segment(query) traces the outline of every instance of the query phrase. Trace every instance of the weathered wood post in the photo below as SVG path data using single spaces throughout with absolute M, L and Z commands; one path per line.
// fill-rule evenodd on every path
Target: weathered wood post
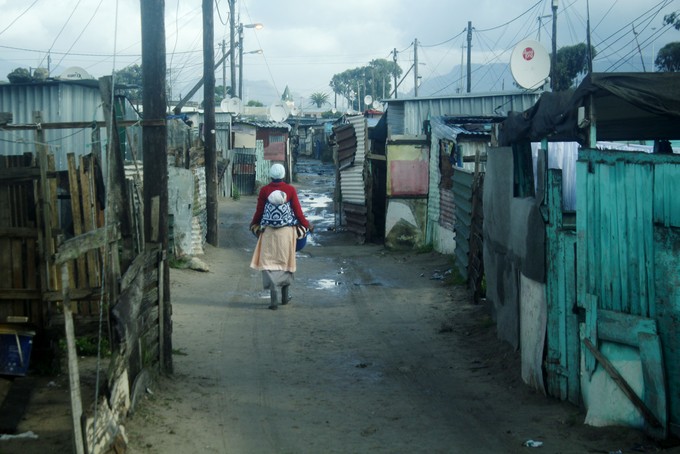
M 148 0 L 141 3 L 143 88 L 143 139 L 142 143 L 144 182 L 144 228 L 146 241 L 161 244 L 162 254 L 166 254 L 168 246 L 168 171 L 166 105 L 166 57 L 164 19 L 165 0 Z M 158 322 L 163 325 L 160 331 L 162 337 L 161 366 L 166 373 L 172 373 L 172 335 L 169 268 L 167 260 L 162 260 L 163 288 L 162 296 L 159 302 L 163 319 Z

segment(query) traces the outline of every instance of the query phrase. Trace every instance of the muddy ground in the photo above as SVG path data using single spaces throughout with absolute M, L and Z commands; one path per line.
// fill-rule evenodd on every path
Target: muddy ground
M 329 206 L 332 174 L 329 167 L 305 161 L 297 184 L 306 212 L 318 228 L 299 257 L 292 302 L 276 311 L 268 310 L 268 292 L 262 291 L 260 274 L 247 267 L 256 241 L 247 229 L 255 204 L 255 196 L 220 200 L 220 247 L 207 247 L 202 259 L 210 268 L 209 273 L 183 269 L 171 269 L 173 320 L 174 375 L 160 378 L 126 422 L 129 453 L 512 453 L 527 452 L 564 453 L 657 452 L 664 448 L 635 430 L 626 428 L 595 428 L 583 425 L 584 415 L 578 407 L 551 399 L 526 387 L 520 379 L 519 353 L 497 339 L 494 324 L 483 304 L 474 305 L 465 287 L 456 284 L 451 257 L 431 252 L 392 252 L 377 244 L 360 244 L 353 234 L 343 231 Z M 0 452 L 70 452 L 67 377 L 61 376 L 37 381 L 16 432 L 33 431 L 39 439 L 0 441 Z M 523 446 L 529 439 L 543 443 L 539 449 Z

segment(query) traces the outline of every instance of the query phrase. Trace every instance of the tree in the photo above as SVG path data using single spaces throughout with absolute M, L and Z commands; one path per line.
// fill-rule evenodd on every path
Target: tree
M 310 98 L 311 104 L 316 105 L 317 108 L 321 108 L 323 105 L 328 103 L 329 95 L 330 94 L 320 92 L 316 92 L 312 94 L 311 94 Z
M 264 107 L 264 105 L 262 102 L 255 100 L 249 100 L 247 104 L 245 105 L 252 107 Z
M 571 88 L 574 84 L 577 75 L 586 73 L 589 67 L 588 63 L 587 46 L 583 43 L 575 45 L 562 47 L 557 51 L 556 60 L 556 64 L 553 73 L 554 80 L 553 83 L 553 91 L 563 91 Z M 595 48 L 591 46 L 591 59 L 596 55 Z
M 664 25 L 672 25 L 676 30 L 680 30 L 680 14 L 679 14 L 675 12 L 664 16 Z
M 216 86 L 215 89 L 216 102 L 218 105 L 220 101 L 224 99 L 232 97 L 233 95 L 231 86 L 226 86 L 219 85 L 221 86 Z
M 8 81 L 11 83 L 27 83 L 32 82 L 32 78 L 29 70 L 25 68 L 17 68 L 7 75 Z
M 129 86 L 127 90 L 127 97 L 134 103 L 142 103 L 142 70 L 141 66 L 137 64 L 133 64 L 122 69 L 114 72 L 114 82 L 117 84 L 121 84 Z
M 389 97 L 392 91 L 391 82 L 394 77 L 400 77 L 402 73 L 401 68 L 395 62 L 384 59 L 375 59 L 367 66 L 351 69 L 334 75 L 329 84 L 335 94 L 339 95 L 349 100 L 351 105 L 358 110 L 361 100 L 358 96 L 370 95 L 375 99 Z
M 654 62 L 656 67 L 659 71 L 672 72 L 676 72 L 680 71 L 680 42 L 672 42 L 667 44 L 660 49 Z

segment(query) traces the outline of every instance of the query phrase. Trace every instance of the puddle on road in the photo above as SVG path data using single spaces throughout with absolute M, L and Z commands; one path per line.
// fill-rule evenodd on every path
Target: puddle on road
M 342 285 L 342 283 L 338 281 L 336 281 L 332 279 L 320 279 L 312 282 L 314 282 L 314 289 L 319 290 L 326 290 L 335 288 L 341 285 Z
M 298 175 L 315 175 L 313 182 L 314 189 L 304 188 L 299 188 L 298 193 L 301 206 L 306 217 L 315 227 L 318 232 L 335 229 L 336 225 L 336 216 L 334 212 L 332 194 L 335 182 L 334 181 L 335 176 L 333 164 L 325 164 L 315 160 L 302 160 L 297 163 L 296 167 Z M 315 235 L 313 233 L 308 239 L 308 243 L 315 246 L 320 244 L 314 240 Z

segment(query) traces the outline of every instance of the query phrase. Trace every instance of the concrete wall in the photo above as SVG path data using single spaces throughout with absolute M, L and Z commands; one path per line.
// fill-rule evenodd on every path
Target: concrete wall
M 484 264 L 487 286 L 487 301 L 491 304 L 498 331 L 498 336 L 516 348 L 520 346 L 520 313 L 521 277 L 525 278 L 538 284 L 545 284 L 545 228 L 535 198 L 525 198 L 521 199 L 513 197 L 513 163 L 511 148 L 491 148 L 488 154 L 484 190 Z M 532 301 L 531 305 L 540 305 L 540 302 Z M 541 292 L 523 292 L 536 295 Z

